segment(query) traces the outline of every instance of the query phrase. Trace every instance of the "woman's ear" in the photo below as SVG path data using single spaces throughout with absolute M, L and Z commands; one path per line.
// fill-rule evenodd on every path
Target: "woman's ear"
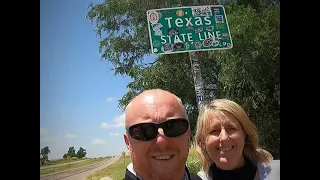
M 245 135 L 244 145 L 245 144 L 250 144 L 250 143 L 249 139 L 247 135 Z

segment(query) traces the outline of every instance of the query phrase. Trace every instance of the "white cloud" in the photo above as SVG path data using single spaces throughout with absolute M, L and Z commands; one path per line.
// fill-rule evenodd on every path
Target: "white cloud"
M 112 133 L 112 132 L 108 134 L 111 136 L 119 136 L 121 134 L 119 133 Z
M 40 128 L 40 136 L 44 136 L 44 135 L 48 134 L 48 130 L 44 128 Z
M 120 123 L 125 123 L 125 115 L 123 112 L 123 114 L 119 116 L 114 118 L 114 121 Z
M 123 112 L 123 114 L 114 118 L 114 122 L 116 122 L 112 124 L 104 123 L 106 122 L 101 123 L 101 126 L 99 127 L 104 128 L 109 128 L 120 127 L 124 127 L 125 123 L 125 115 Z
M 73 134 L 72 134 L 66 134 L 65 137 L 68 138 L 73 138 L 77 136 Z
M 109 102 L 113 101 L 113 98 L 109 97 L 109 99 L 108 97 L 106 101 Z
M 98 138 L 96 138 L 92 140 L 92 144 L 105 144 L 105 140 Z

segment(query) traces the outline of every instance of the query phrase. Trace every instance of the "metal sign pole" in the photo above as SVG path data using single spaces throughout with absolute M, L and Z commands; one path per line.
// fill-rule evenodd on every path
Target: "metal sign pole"
M 198 106 L 198 111 L 200 111 L 204 104 L 204 91 L 203 80 L 202 78 L 200 66 L 199 59 L 197 52 L 189 52 L 189 56 L 192 70 L 193 74 L 195 90 L 196 94 L 196 98 Z
M 199 113 L 204 104 L 204 91 L 203 80 L 202 78 L 200 65 L 198 53 L 196 52 L 189 52 L 189 56 L 192 70 L 193 74 L 195 90 L 196 94 L 196 99 L 198 106 L 198 111 Z M 196 6 L 197 4 L 198 6 L 198 0 L 194 0 L 193 4 Z

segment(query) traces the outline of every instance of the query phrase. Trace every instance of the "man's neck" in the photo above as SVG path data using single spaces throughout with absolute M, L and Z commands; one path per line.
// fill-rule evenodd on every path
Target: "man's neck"
M 139 178 L 139 179 L 144 180 L 184 180 L 186 175 L 188 177 L 185 179 L 189 179 L 188 176 L 188 175 L 184 167 L 181 170 L 170 173 L 160 174 L 145 172 L 137 172 L 135 169 L 134 171 L 133 167 L 131 163 L 128 167 L 129 171 Z
M 164 174 L 146 174 L 147 178 L 143 178 L 143 180 L 184 180 L 184 177 L 186 173 L 184 169 L 183 171 L 170 173 Z

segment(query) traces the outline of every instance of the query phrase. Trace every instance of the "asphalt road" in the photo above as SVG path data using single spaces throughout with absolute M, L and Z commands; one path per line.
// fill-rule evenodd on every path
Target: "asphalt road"
M 40 180 L 85 180 L 85 178 L 91 174 L 92 174 L 97 171 L 107 167 L 108 166 L 116 162 L 120 157 L 114 157 L 100 162 L 83 167 L 76 169 L 71 170 L 63 172 L 60 172 L 52 174 L 41 176 L 40 175 Z

